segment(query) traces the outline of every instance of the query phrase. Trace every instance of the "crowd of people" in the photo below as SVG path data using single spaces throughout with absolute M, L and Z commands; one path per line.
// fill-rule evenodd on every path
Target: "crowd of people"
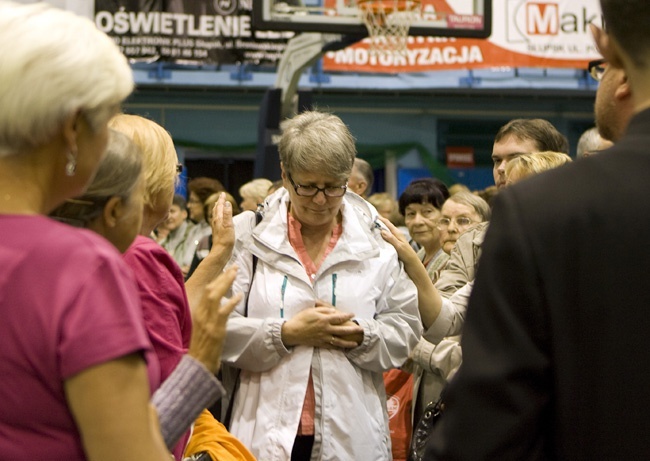
M 589 70 L 601 82 L 595 104 L 596 128 L 583 133 L 573 162 L 566 137 L 547 120 L 516 118 L 495 132 L 492 152 L 494 187 L 476 192 L 432 178 L 417 178 L 396 198 L 375 189 L 372 165 L 357 156 L 354 136 L 339 116 L 314 109 L 285 120 L 279 137 L 280 181 L 256 178 L 239 188 L 240 204 L 215 178 L 197 177 L 187 183 L 188 196 L 175 194 L 180 168 L 172 138 L 161 125 L 143 117 L 119 112 L 134 86 L 130 65 L 113 42 L 86 19 L 47 5 L 0 2 L 0 270 L 0 458 L 11 460 L 312 460 L 644 459 L 650 451 L 645 438 L 645 392 L 650 381 L 645 364 L 645 269 L 649 269 L 643 227 L 650 208 L 644 206 L 649 158 L 645 152 L 650 69 L 650 6 L 640 0 L 600 0 L 609 30 L 591 29 L 603 58 Z M 437 425 L 419 434 L 423 452 L 413 452 L 414 433 L 436 402 L 445 404 Z M 626 390 L 613 391 L 623 376 Z

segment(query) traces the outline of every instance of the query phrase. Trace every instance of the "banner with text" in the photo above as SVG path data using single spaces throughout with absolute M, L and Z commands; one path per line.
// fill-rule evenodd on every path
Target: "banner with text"
M 595 47 L 590 30 L 590 23 L 602 28 L 603 21 L 598 0 L 492 0 L 492 35 L 487 39 L 462 39 L 439 37 L 409 37 L 408 51 L 403 55 L 372 55 L 365 40 L 343 50 L 326 53 L 323 68 L 328 71 L 372 72 L 389 73 L 506 67 L 585 68 L 589 61 L 601 57 Z M 432 0 L 422 0 L 422 15 L 436 13 Z M 446 9 L 453 11 L 453 0 L 443 1 Z
M 186 64 L 230 63 L 277 64 L 293 32 L 253 31 L 251 25 L 252 0 L 196 0 L 190 1 L 134 0 L 95 0 L 95 23 L 98 28 L 113 38 L 127 57 L 133 62 L 151 62 L 162 61 Z

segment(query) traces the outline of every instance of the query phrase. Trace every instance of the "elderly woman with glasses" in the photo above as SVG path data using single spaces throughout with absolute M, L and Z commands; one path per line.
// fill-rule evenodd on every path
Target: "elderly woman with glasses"
M 248 294 L 231 316 L 223 359 L 241 370 L 232 410 L 231 431 L 261 459 L 391 459 L 387 412 L 382 372 L 401 365 L 418 341 L 421 328 L 415 287 L 404 272 L 393 247 L 382 239 L 376 210 L 355 194 L 345 192 L 356 153 L 354 139 L 345 124 L 335 115 L 313 111 L 303 113 L 284 123 L 279 149 L 284 187 L 267 198 L 263 207 L 263 218 L 257 223 L 255 213 L 245 212 L 235 218 L 237 240 L 233 258 L 240 269 L 233 288 Z
M 483 222 L 489 221 L 491 210 L 487 202 L 478 196 L 468 192 L 458 192 L 445 201 L 441 210 L 441 216 L 437 223 L 440 230 L 440 240 L 443 251 L 450 254 L 456 243 L 460 235 L 476 224 Z

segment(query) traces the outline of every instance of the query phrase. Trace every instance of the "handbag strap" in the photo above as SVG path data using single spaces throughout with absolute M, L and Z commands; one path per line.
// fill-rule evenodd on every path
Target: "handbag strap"
M 228 428 L 229 428 L 232 416 L 232 413 L 234 405 L 234 398 L 239 386 L 239 381 L 241 370 L 240 368 L 236 368 L 234 380 L 234 386 L 231 393 L 223 423 Z M 249 286 L 249 294 L 255 277 L 258 260 L 257 256 L 253 254 L 252 257 L 252 271 L 251 280 Z M 264 215 L 259 207 L 255 213 L 255 227 L 260 223 Z M 249 297 L 247 293 L 244 309 L 244 317 L 248 317 L 248 303 Z

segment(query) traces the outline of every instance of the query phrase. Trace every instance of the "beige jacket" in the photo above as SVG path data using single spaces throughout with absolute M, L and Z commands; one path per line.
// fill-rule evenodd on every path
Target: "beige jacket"
M 474 280 L 477 264 L 480 257 L 481 249 L 487 227 L 489 222 L 485 222 L 477 225 L 461 235 L 451 253 L 450 258 L 435 285 L 443 297 L 449 298 L 458 290 L 464 286 L 469 282 Z

